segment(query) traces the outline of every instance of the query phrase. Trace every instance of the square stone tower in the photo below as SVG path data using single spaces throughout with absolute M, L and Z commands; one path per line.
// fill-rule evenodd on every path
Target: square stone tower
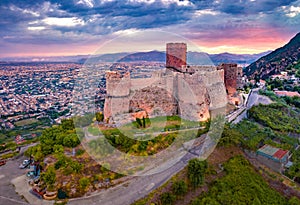
M 184 43 L 168 43 L 166 47 L 166 68 L 170 68 L 169 69 L 181 72 L 185 72 L 185 69 L 182 67 L 186 67 L 187 63 L 187 45 Z
M 231 96 L 235 93 L 236 93 L 237 89 L 238 77 L 238 72 L 239 70 L 237 64 L 233 63 L 224 63 L 219 66 L 224 70 L 224 81 L 226 88 L 227 94 Z

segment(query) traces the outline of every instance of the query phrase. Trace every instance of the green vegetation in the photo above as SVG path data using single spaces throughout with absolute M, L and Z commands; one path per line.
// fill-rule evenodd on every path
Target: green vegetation
M 75 147 L 80 144 L 80 141 L 77 136 L 73 125 L 72 120 L 62 120 L 62 122 L 60 125 L 49 128 L 44 130 L 42 135 L 40 138 L 40 144 L 37 145 L 33 147 L 30 147 L 25 153 L 26 156 L 33 156 L 35 160 L 40 161 L 42 161 L 44 157 L 53 153 L 57 152 L 58 146 L 71 147 Z
M 188 189 L 186 182 L 182 180 L 174 182 L 174 184 L 172 186 L 172 190 L 174 194 L 178 196 L 185 195 L 187 193 Z
M 63 110 L 65 111 L 59 112 L 55 111 L 54 108 L 52 109 L 50 109 L 46 111 L 46 114 L 53 119 L 56 119 L 69 113 L 70 111 L 69 109 Z
M 78 149 L 76 152 L 76 156 L 80 156 L 85 153 L 85 150 L 81 149 Z
M 236 125 L 232 125 L 226 124 L 221 138 L 218 145 L 221 146 L 240 145 L 244 148 L 255 151 L 261 146 L 265 144 L 269 144 L 275 146 L 286 149 L 290 149 L 297 141 L 297 140 L 273 131 L 267 127 L 262 127 L 257 123 L 245 120 L 240 123 Z M 274 139 L 282 140 L 282 144 L 278 144 L 273 142 Z
M 219 146 L 236 145 L 240 145 L 244 148 L 255 151 L 264 144 L 268 144 L 277 147 L 287 150 L 293 150 L 298 143 L 298 139 L 289 135 L 299 133 L 300 129 L 300 120 L 298 111 L 292 108 L 287 105 L 279 103 L 276 103 L 268 105 L 260 105 L 252 107 L 248 112 L 248 116 L 250 117 L 250 120 L 244 120 L 237 125 L 229 124 L 225 124 L 223 133 L 222 137 L 219 142 Z
M 296 150 L 293 150 L 292 153 L 293 166 L 290 167 L 285 173 L 285 175 L 292 179 L 296 179 L 296 178 L 300 179 L 300 149 Z
M 145 128 L 151 126 L 151 120 L 148 118 L 143 117 L 142 119 L 138 118 L 137 117 L 135 122 L 132 123 L 138 128 Z
M 224 177 L 217 179 L 211 186 L 208 192 L 204 194 L 199 196 L 199 198 L 192 203 L 193 205 L 216 204 L 224 205 L 235 204 L 239 203 L 240 204 L 277 204 L 275 205 L 283 204 L 288 204 L 286 199 L 279 194 L 275 191 L 271 189 L 261 176 L 256 173 L 250 165 L 248 161 L 241 156 L 236 156 L 224 164 L 224 169 L 226 173 Z
M 278 78 L 274 78 L 276 79 L 267 79 L 266 82 L 266 87 L 268 92 L 272 92 L 274 89 L 283 90 L 289 91 L 300 92 L 300 86 L 295 84 L 293 80 L 285 80 L 287 79 L 282 80 Z M 296 71 L 296 73 L 293 69 L 288 72 L 288 76 L 289 74 L 290 76 L 294 74 L 298 77 L 300 73 L 300 69 L 298 68 L 299 70 Z M 263 90 L 262 92 L 264 92 Z
M 10 150 L 15 151 L 16 150 L 18 145 L 14 142 L 12 141 L 10 142 L 3 144 L 5 145 L 0 146 L 0 151 L 6 150 Z
M 56 179 L 56 175 L 55 170 L 53 166 L 49 166 L 46 171 L 41 174 L 41 177 L 46 184 L 50 190 L 53 190 Z
M 265 177 L 262 171 L 256 171 L 244 157 L 239 155 L 234 155 L 230 159 L 222 163 L 222 169 L 219 164 L 212 164 L 207 162 L 194 159 L 189 162 L 184 172 L 185 176 L 178 179 L 174 177 L 158 189 L 154 191 L 147 197 L 135 203 L 136 205 L 145 204 L 174 204 L 175 200 L 181 200 L 185 202 L 192 194 L 186 192 L 200 193 L 197 198 L 193 199 L 190 204 L 195 205 L 214 204 L 218 205 L 237 204 L 283 204 L 287 205 L 296 204 L 300 204 L 299 200 L 295 197 L 288 199 L 270 187 L 263 177 Z M 287 172 L 286 175 L 293 179 L 300 179 L 300 149 L 295 151 L 295 147 L 299 144 L 298 140 L 299 132 L 299 110 L 295 108 L 293 103 L 289 103 L 286 99 L 275 96 L 274 97 L 276 103 L 269 105 L 257 105 L 248 111 L 249 120 L 244 120 L 238 124 L 225 124 L 224 131 L 219 142 L 219 149 L 228 149 L 240 147 L 240 148 L 255 151 L 264 144 L 268 144 L 286 150 L 290 150 L 293 154 L 292 160 L 294 164 Z M 279 180 L 277 175 L 270 173 L 266 174 L 273 180 Z M 219 153 L 212 157 L 215 160 Z M 217 166 L 221 169 L 219 171 L 215 170 Z M 278 187 L 281 182 L 278 181 Z M 201 185 L 203 186 L 197 189 Z M 196 191 L 203 190 L 200 192 Z
M 282 132 L 291 132 L 300 133 L 300 120 L 299 113 L 288 107 L 281 104 L 273 104 L 269 105 L 261 105 L 255 106 L 250 109 L 248 113 L 249 117 L 254 119 L 256 121 L 274 130 Z
M 292 197 L 289 201 L 288 204 L 291 205 L 299 205 L 300 204 L 300 200 L 296 197 Z
M 16 156 L 16 154 L 17 156 L 19 152 L 17 151 L 13 152 L 12 152 L 1 155 L 1 157 L 0 157 L 2 160 L 12 158 Z
M 119 128 L 126 133 L 126 131 L 139 130 L 136 128 L 139 128 L 144 131 L 150 133 L 154 132 L 169 131 L 176 131 L 176 130 L 192 128 L 197 127 L 205 127 L 207 124 L 207 122 L 204 122 L 190 121 L 182 119 L 178 116 L 159 116 L 161 117 L 149 118 L 143 118 L 141 119 L 137 118 L 134 122 L 123 125 L 123 126 Z
M 16 122 L 15 125 L 16 127 L 12 129 L 7 129 L 1 130 L 0 137 L 0 144 L 10 142 L 12 142 L 17 135 L 21 135 L 22 136 L 26 139 L 30 139 L 31 135 L 34 134 L 38 136 L 40 136 L 43 130 L 51 125 L 51 123 L 50 119 L 46 118 L 41 118 L 37 120 L 35 119 L 29 118 L 31 119 L 26 119 Z
M 81 172 L 83 169 L 84 165 L 82 164 L 81 164 L 75 160 L 70 159 L 72 158 L 67 157 L 62 153 L 60 153 L 56 155 L 57 160 L 54 165 L 54 167 L 56 170 L 61 169 L 67 175 L 74 173 L 77 174 L 81 173 Z
M 99 112 L 95 113 L 96 120 L 99 122 L 102 122 L 104 119 L 104 114 L 102 112 Z
M 41 173 L 41 179 L 47 186 L 47 190 L 53 191 L 59 189 L 63 198 L 70 198 L 83 196 L 87 190 L 95 191 L 102 187 L 97 187 L 96 184 L 101 183 L 107 179 L 111 179 L 111 180 L 120 178 L 122 175 L 111 172 L 94 161 L 83 149 L 80 144 L 80 140 L 84 135 L 82 128 L 75 128 L 73 122 L 75 120 L 78 126 L 89 126 L 92 122 L 92 115 L 88 115 L 83 117 L 75 117 L 74 119 L 62 120 L 61 124 L 44 130 L 40 138 L 40 143 L 37 145 L 29 148 L 25 153 L 26 156 L 32 156 L 37 161 L 42 162 L 43 160 L 49 161 L 45 167 L 43 162 L 41 163 L 42 167 L 45 171 Z M 75 151 L 74 155 L 71 153 Z
M 260 89 L 259 94 L 264 95 L 270 98 L 272 101 L 283 104 L 287 104 L 286 103 L 282 98 L 277 96 L 273 91 L 267 90 L 261 90 Z
M 38 120 L 33 118 L 28 118 L 30 119 L 26 119 L 16 122 L 15 125 L 18 126 L 24 126 L 39 122 Z
M 191 184 L 194 188 L 195 188 L 203 184 L 204 182 L 204 176 L 206 171 L 208 167 L 207 161 L 202 161 L 196 158 L 191 160 L 190 160 L 188 164 L 188 177 Z
M 85 177 L 82 177 L 79 181 L 79 183 L 80 189 L 84 191 L 88 186 L 90 183 L 89 179 Z
M 166 205 L 171 205 L 175 202 L 176 198 L 177 197 L 173 194 L 168 192 L 166 192 L 162 194 L 160 198 L 161 204 Z
M 90 126 L 87 130 L 94 135 L 97 135 L 101 132 L 112 146 L 118 149 L 123 152 L 135 155 L 141 156 L 145 156 L 152 155 L 166 148 L 172 144 L 176 138 L 179 140 L 185 140 L 185 141 L 193 139 L 207 132 L 209 127 L 209 122 L 202 123 L 183 120 L 177 116 L 171 116 L 167 117 L 159 117 L 151 119 L 146 118 L 140 119 L 132 123 L 127 124 L 119 128 L 115 128 L 105 129 L 100 130 L 98 127 L 94 127 Z M 109 149 L 104 139 L 100 137 L 98 139 L 90 141 L 88 145 L 92 152 L 97 155 L 109 154 L 112 150 Z M 135 137 L 127 137 L 134 135 L 131 130 L 136 130 L 137 127 L 142 128 L 144 132 L 138 137 L 139 140 L 132 139 Z M 185 129 L 193 128 L 198 126 L 199 130 L 180 130 Z M 152 133 L 162 133 L 152 139 Z M 165 127 L 161 128 L 164 121 L 166 123 Z M 151 140 L 144 141 L 139 139 L 149 139 Z M 151 122 L 151 127 L 147 129 L 147 127 Z
M 286 96 L 282 96 L 284 97 L 281 97 L 288 105 L 293 106 L 297 108 L 300 108 L 300 98 L 296 96 L 292 97 Z
M 298 137 L 300 129 L 300 119 L 299 110 L 286 104 L 285 103 L 276 103 L 269 105 L 259 105 L 251 108 L 248 113 L 251 121 L 245 120 L 236 125 L 225 125 L 224 131 L 220 140 L 219 146 L 236 145 L 240 145 L 244 148 L 255 151 L 264 144 L 268 144 L 272 146 L 288 150 L 293 154 L 292 157 L 293 165 L 285 171 L 285 175 L 292 179 L 300 180 L 300 149 L 296 150 L 295 148 L 299 145 Z M 280 98 L 276 96 L 274 98 L 277 102 L 285 100 L 285 98 Z M 269 93 L 271 97 L 274 94 Z

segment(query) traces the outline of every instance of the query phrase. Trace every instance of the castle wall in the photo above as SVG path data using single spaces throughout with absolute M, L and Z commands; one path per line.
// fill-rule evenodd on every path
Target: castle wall
M 112 116 L 124 113 L 135 113 L 144 112 L 150 117 L 172 115 L 180 115 L 182 118 L 195 121 L 206 121 L 210 116 L 209 109 L 224 107 L 227 102 L 226 94 L 222 77 L 222 71 L 218 70 L 214 67 L 209 68 L 204 66 L 202 70 L 200 66 L 196 67 L 202 71 L 197 73 L 191 74 L 187 73 L 173 72 L 167 69 L 159 72 L 155 72 L 152 78 L 140 79 L 130 79 L 130 84 L 129 95 L 127 95 L 128 92 L 121 92 L 125 96 L 108 96 L 106 99 L 104 112 L 105 118 L 118 119 Z M 113 83 L 120 82 L 120 80 L 113 78 Z M 120 93 L 116 92 L 119 95 Z
M 127 97 L 114 97 L 108 96 L 105 98 L 104 109 L 104 119 L 109 121 L 110 122 L 116 121 L 115 117 L 119 115 L 123 115 L 124 114 L 129 113 L 129 98 Z
M 182 118 L 191 120 L 196 121 L 206 121 L 209 117 L 209 104 L 210 102 L 208 93 L 204 84 L 197 74 L 192 75 L 188 74 L 177 73 L 177 86 L 179 105 L 180 110 L 180 114 Z
M 130 103 L 129 108 L 132 113 L 140 112 L 141 111 L 145 111 L 149 117 L 164 116 L 169 116 L 176 115 L 177 113 L 178 105 L 176 100 L 172 94 L 166 90 L 160 87 L 156 86 L 150 86 L 144 88 L 140 90 L 136 90 L 130 97 Z
M 109 119 L 123 123 L 127 120 L 131 120 L 138 116 L 148 116 L 150 117 L 172 115 L 179 115 L 184 119 L 196 121 L 206 121 L 210 116 L 209 110 L 225 107 L 227 103 L 227 98 L 226 91 L 224 87 L 224 83 L 229 94 L 235 94 L 237 85 L 237 76 L 240 75 L 241 69 L 238 69 L 236 64 L 223 64 L 219 67 L 211 66 L 186 66 L 186 44 L 182 43 L 171 43 L 167 45 L 167 56 L 166 69 L 154 72 L 151 78 L 135 79 L 131 79 L 129 73 L 122 75 L 117 72 L 106 72 L 107 95 L 104 107 L 104 113 L 105 119 Z

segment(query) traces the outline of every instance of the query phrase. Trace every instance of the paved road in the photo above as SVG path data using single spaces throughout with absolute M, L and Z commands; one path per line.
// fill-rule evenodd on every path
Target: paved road
M 20 157 L 19 159 L 7 161 L 6 165 L 0 167 L 0 204 L 3 205 L 11 205 L 24 204 L 28 204 L 24 199 L 15 192 L 15 189 L 11 183 L 11 180 L 26 173 L 29 170 L 25 169 L 23 170 L 18 168 L 19 164 L 24 160 L 24 157 Z
M 87 204 L 92 205 L 128 205 L 141 198 L 142 198 L 148 194 L 153 190 L 159 187 L 174 175 L 184 168 L 187 165 L 188 161 L 196 156 L 188 152 L 180 161 L 173 166 L 168 169 L 164 171 L 150 176 L 136 177 L 129 181 L 124 184 L 118 186 L 101 192 L 97 195 L 85 198 L 70 200 L 68 204 L 77 205 Z
M 24 204 L 28 204 L 24 199 L 24 198 L 19 195 L 15 192 L 15 188 L 12 184 L 11 181 L 16 178 L 27 173 L 29 169 L 19 169 L 19 165 L 23 162 L 24 159 L 26 159 L 23 155 L 26 150 L 30 147 L 34 146 L 39 143 L 34 143 L 25 146 L 21 148 L 20 153 L 18 156 L 16 156 L 14 160 L 8 160 L 6 164 L 5 165 L 0 167 L 0 205 L 9 205 Z
M 254 88 L 249 96 L 246 107 L 246 109 L 238 116 L 236 118 L 232 123 L 236 124 L 238 123 L 245 118 L 247 118 L 247 110 L 249 110 L 252 106 L 260 104 L 270 104 L 273 102 L 266 96 L 259 95 L 259 92 L 260 88 L 256 88 L 255 90 Z

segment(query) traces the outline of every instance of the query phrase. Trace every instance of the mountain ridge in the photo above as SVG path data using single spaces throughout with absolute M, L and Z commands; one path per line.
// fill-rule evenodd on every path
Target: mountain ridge
M 259 77 L 264 79 L 269 77 L 271 75 L 280 73 L 281 71 L 285 71 L 287 67 L 292 65 L 295 63 L 299 63 L 300 59 L 300 32 L 294 36 L 287 44 L 262 57 L 248 66 L 245 70 L 246 75 L 250 77 L 251 78 L 255 78 L 255 76 L 259 76 Z

